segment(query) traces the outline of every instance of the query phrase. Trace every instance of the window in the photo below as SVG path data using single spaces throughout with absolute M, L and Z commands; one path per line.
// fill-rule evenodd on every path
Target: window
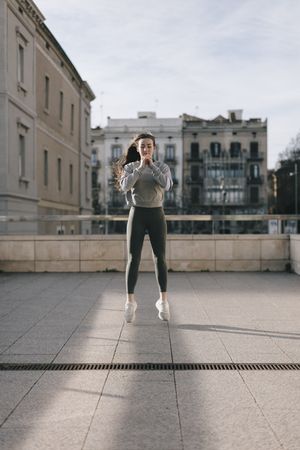
M 191 203 L 194 204 L 198 204 L 199 202 L 199 188 L 197 187 L 192 187 L 191 192 Z
M 21 134 L 19 136 L 19 168 L 18 166 L 19 173 L 19 177 L 25 177 L 25 150 L 26 152 L 25 143 L 25 136 Z
M 20 43 L 18 46 L 18 53 L 17 72 L 17 76 L 18 82 L 24 83 L 24 48 Z
M 197 181 L 199 178 L 199 167 L 198 165 L 195 165 L 191 166 L 191 177 L 192 181 Z
M 122 193 L 115 190 L 113 190 L 112 193 L 111 198 L 112 206 L 117 207 L 125 206 L 124 205 L 124 197 Z
M 86 144 L 90 143 L 88 141 L 88 118 L 86 114 L 85 117 L 85 138 Z
M 48 151 L 46 150 L 44 150 L 44 165 L 43 163 L 44 169 L 44 186 L 48 186 Z
M 170 206 L 175 205 L 175 195 L 174 191 L 167 191 L 165 194 L 165 204 L 166 206 Z
M 167 144 L 165 148 L 165 159 L 168 160 L 174 160 L 175 158 L 175 146 L 170 144 Z
M 74 131 L 74 116 L 75 108 L 74 104 L 71 104 L 71 118 L 70 125 L 71 133 L 75 132 Z
M 207 172 L 207 177 L 210 178 L 221 178 L 226 176 L 225 166 L 216 163 L 209 166 L 208 165 Z
M 259 200 L 259 190 L 258 186 L 252 186 L 250 189 L 250 202 L 253 203 L 257 203 Z
M 92 171 L 92 187 L 93 189 L 97 188 L 98 184 L 98 176 L 96 171 Z
M 64 100 L 64 94 L 61 90 L 60 92 L 59 107 L 59 120 L 62 121 L 63 121 L 63 116 Z
M 57 161 L 57 176 L 58 190 L 61 191 L 62 183 L 62 162 L 61 158 L 58 158 Z
M 91 163 L 93 167 L 97 166 L 97 149 L 92 149 L 91 158 Z
M 197 142 L 193 142 L 192 144 L 191 142 L 190 153 L 191 159 L 192 159 L 196 160 L 199 159 L 199 143 Z
M 119 145 L 115 145 L 113 146 L 112 147 L 112 159 L 119 159 L 122 155 L 122 147 Z
M 70 164 L 69 167 L 69 193 L 72 194 L 73 192 L 73 164 Z
M 210 148 L 211 156 L 214 157 L 220 157 L 221 153 L 221 144 L 218 142 L 213 142 L 210 144 Z
M 244 190 L 239 187 L 232 187 L 226 191 L 226 202 L 232 204 L 239 204 L 243 203 L 244 199 Z
M 85 174 L 85 196 L 86 200 L 89 200 L 88 183 L 88 172 L 86 169 Z
M 176 178 L 175 168 L 174 167 L 170 167 L 171 176 L 173 180 Z
M 254 142 L 250 142 L 250 158 L 257 158 L 258 156 L 258 142 L 252 141 Z
M 233 178 L 243 177 L 243 165 L 239 163 L 231 163 L 230 166 L 229 172 L 229 176 Z
M 252 179 L 255 178 L 259 178 L 260 174 L 259 166 L 258 164 L 254 164 L 250 166 L 250 176 Z
M 50 85 L 50 80 L 48 76 L 45 76 L 45 101 L 44 106 L 46 110 L 49 110 L 49 101 Z
M 230 156 L 233 158 L 239 157 L 241 152 L 241 143 L 239 142 L 231 142 L 230 149 Z

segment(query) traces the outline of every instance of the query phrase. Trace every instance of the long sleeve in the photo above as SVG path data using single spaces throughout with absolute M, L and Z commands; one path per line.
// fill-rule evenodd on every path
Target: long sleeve
M 157 165 L 153 164 L 151 168 L 153 175 L 153 177 L 157 183 L 167 191 L 171 189 L 173 185 L 173 183 L 171 173 L 169 167 L 165 164 L 159 167 Z
M 120 179 L 120 187 L 123 192 L 126 192 L 130 190 L 135 184 L 139 178 L 142 172 L 142 171 L 129 165 L 125 165 L 123 174 Z

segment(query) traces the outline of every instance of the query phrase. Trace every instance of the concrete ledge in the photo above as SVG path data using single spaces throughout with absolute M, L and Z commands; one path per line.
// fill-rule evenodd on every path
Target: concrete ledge
M 290 265 L 295 272 L 300 274 L 300 235 L 231 235 L 168 235 L 166 252 L 168 268 L 173 271 L 285 271 Z M 47 272 L 87 272 L 110 271 L 125 271 L 126 265 L 126 235 L 52 236 L 13 236 L 0 236 L 0 271 L 15 272 Z M 154 270 L 152 251 L 148 236 L 146 236 L 143 249 L 140 270 L 146 272 Z

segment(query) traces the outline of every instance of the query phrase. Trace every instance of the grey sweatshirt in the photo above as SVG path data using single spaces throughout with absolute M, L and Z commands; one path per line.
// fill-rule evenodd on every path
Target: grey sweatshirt
M 164 190 L 170 190 L 173 184 L 170 170 L 167 164 L 158 161 L 153 163 L 152 167 L 146 166 L 139 170 L 140 161 L 136 161 L 125 165 L 123 175 L 121 176 L 120 183 L 121 190 L 126 193 L 126 201 L 129 206 L 150 207 L 159 207 L 163 205 Z

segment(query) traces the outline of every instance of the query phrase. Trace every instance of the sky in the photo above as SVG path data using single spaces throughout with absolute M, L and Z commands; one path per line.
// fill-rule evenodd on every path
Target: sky
M 106 126 L 108 115 L 112 118 L 136 118 L 138 111 L 156 111 L 157 117 L 178 117 L 184 113 L 195 115 L 204 119 L 212 119 L 221 114 L 227 117 L 228 109 L 243 109 L 243 119 L 258 117 L 268 120 L 268 167 L 273 168 L 278 160 L 278 154 L 283 151 L 300 130 L 300 0 L 88 0 L 35 0 L 36 4 L 46 18 L 45 22 L 73 63 L 83 79 L 88 81 L 97 98 L 92 104 L 92 126 Z

